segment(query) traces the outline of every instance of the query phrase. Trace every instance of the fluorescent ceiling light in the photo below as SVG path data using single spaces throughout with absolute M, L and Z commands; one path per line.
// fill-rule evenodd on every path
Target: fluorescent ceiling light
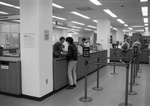
M 79 16 L 86 19 L 90 19 L 90 17 L 88 17 L 77 12 L 74 11 L 72 12 L 71 13 Z
M 146 27 L 144 28 L 147 30 L 150 28 Z
M 143 21 L 144 19 L 144 23 L 148 23 L 148 18 L 144 18 Z
M 124 26 L 129 26 L 126 24 L 124 24 Z
M 104 9 L 103 11 L 104 11 L 108 14 L 114 18 L 118 17 L 108 9 Z
M 78 29 L 72 29 L 70 30 L 81 31 Z
M 122 24 L 126 23 L 120 19 L 118 19 L 116 20 Z
M 55 16 L 51 16 L 54 18 L 62 20 L 67 20 L 67 19 Z
M 148 0 L 140 0 L 140 2 L 148 2 Z
M 137 26 L 131 26 L 134 27 L 145 27 L 141 25 Z
M 143 16 L 148 16 L 148 7 L 141 7 Z
M 122 31 L 124 32 L 129 32 L 131 31 L 126 29 L 124 30 Z
M 91 2 L 96 5 L 103 5 L 97 0 L 88 0 Z
M 128 29 L 133 30 L 130 26 Z
M 145 26 L 148 26 L 148 24 L 145 24 Z
M 96 29 L 96 27 L 94 26 L 88 25 L 86 26 L 92 28 Z
M 64 29 L 68 29 L 70 28 L 60 26 L 56 26 L 57 28 Z
M 92 21 L 97 23 L 97 20 L 94 20 Z
M 83 29 L 81 27 L 75 26 L 71 26 L 74 28 Z
M 52 6 L 56 7 L 57 8 L 62 9 L 65 8 L 57 4 L 53 3 L 52 2 Z
M 84 30 L 92 31 L 92 29 L 84 28 Z
M 0 1 L 0 4 L 3 5 L 15 8 L 20 9 L 20 7 L 16 6 L 3 2 Z
M 111 29 L 117 30 L 117 28 L 113 28 Z
M 4 12 L 0 11 L 0 14 L 10 14 L 5 12 Z
M 142 29 L 138 30 L 134 30 L 137 32 L 144 32 L 144 30 Z
M 84 24 L 79 22 L 73 21 L 70 22 L 81 25 L 86 25 Z
M 19 20 L 13 20 L 11 21 L 20 22 L 20 20 Z

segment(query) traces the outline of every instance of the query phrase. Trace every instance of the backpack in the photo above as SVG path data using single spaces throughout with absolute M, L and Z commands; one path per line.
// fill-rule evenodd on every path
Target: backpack
M 127 42 L 126 44 L 125 42 L 122 46 L 122 50 L 123 52 L 127 52 L 128 46 Z

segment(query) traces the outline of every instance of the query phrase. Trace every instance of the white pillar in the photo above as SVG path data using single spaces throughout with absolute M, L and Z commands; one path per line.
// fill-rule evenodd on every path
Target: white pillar
M 53 90 L 53 72 L 52 63 L 53 59 L 52 54 L 52 0 L 20 0 L 20 8 L 21 6 L 20 13 L 20 28 L 21 32 L 20 36 L 21 44 L 21 59 L 22 87 L 22 94 L 34 97 L 38 97 L 39 98 L 49 93 Z
M 115 44 L 116 44 L 116 33 L 117 35 L 116 30 L 112 31 L 111 30 L 112 39 L 112 43 Z
M 110 54 L 110 20 L 106 19 L 100 19 L 99 21 L 98 19 L 97 26 L 97 43 L 101 43 L 102 44 L 102 48 L 103 50 L 107 50 L 107 55 L 109 58 Z
M 117 31 L 116 40 L 119 41 L 124 42 L 124 34 L 122 29 L 118 28 L 117 27 Z

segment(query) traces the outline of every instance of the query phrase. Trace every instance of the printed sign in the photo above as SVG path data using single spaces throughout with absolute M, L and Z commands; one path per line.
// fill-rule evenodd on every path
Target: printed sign
M 44 30 L 45 40 L 49 40 L 49 30 Z
M 35 34 L 33 33 L 25 33 L 24 36 L 24 47 L 30 47 L 28 48 L 32 47 L 31 48 L 35 47 Z
M 9 69 L 9 66 L 5 65 L 1 65 L 1 69 Z
M 90 48 L 88 47 L 83 47 L 83 57 L 85 58 L 89 58 L 90 56 Z

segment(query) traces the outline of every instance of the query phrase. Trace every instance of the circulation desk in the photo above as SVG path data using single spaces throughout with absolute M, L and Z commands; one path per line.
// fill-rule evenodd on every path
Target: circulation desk
M 56 91 L 64 87 L 69 84 L 68 80 L 67 71 L 68 66 L 68 62 L 66 58 L 62 57 L 63 58 L 54 58 L 53 61 L 53 90 Z M 84 59 L 82 55 L 80 55 L 78 56 L 77 67 L 76 71 L 77 77 L 78 81 L 79 80 L 84 77 Z M 89 60 L 97 59 L 97 57 L 104 58 L 108 57 L 107 56 L 107 51 L 105 50 L 103 51 L 99 51 L 90 53 L 90 57 Z M 96 65 L 92 65 L 88 64 L 87 69 L 87 73 L 89 74 L 93 72 L 97 69 L 97 66 Z M 107 60 L 100 60 L 100 62 L 105 62 L 106 64 Z M 100 67 L 102 67 L 105 65 L 100 65 Z
M 21 71 L 20 58 L 12 57 L 0 57 L 0 93 L 3 93 L 15 95 L 21 95 Z

